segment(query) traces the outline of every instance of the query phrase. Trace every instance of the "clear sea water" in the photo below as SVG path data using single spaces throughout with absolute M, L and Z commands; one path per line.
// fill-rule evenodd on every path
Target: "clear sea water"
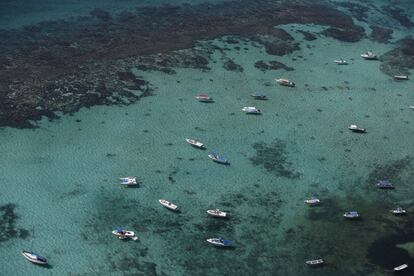
M 1 180 L 0 204 L 16 204 L 16 228 L 23 228 L 35 233 L 25 239 L 14 238 L 0 243 L 0 275 L 318 275 L 388 275 L 387 271 L 367 259 L 368 249 L 373 242 L 385 236 L 401 232 L 404 224 L 414 220 L 411 214 L 403 218 L 394 218 L 388 211 L 400 204 L 410 213 L 414 212 L 412 186 L 414 159 L 405 166 L 399 166 L 397 160 L 412 160 L 414 155 L 414 112 L 407 107 L 414 104 L 413 82 L 395 82 L 380 71 L 378 61 L 366 62 L 358 56 L 370 48 L 381 54 L 393 48 L 393 44 L 380 44 L 364 39 L 357 43 L 343 43 L 320 35 L 315 41 L 304 41 L 296 30 L 321 31 L 319 26 L 286 25 L 282 27 L 301 42 L 301 50 L 282 57 L 268 56 L 263 48 L 249 42 L 240 42 L 241 51 L 231 50 L 235 45 L 225 43 L 223 39 L 213 40 L 213 44 L 230 50 L 213 54 L 208 73 L 193 69 L 175 69 L 178 74 L 168 75 L 158 72 L 136 72 L 155 86 L 155 94 L 129 106 L 101 106 L 81 110 L 72 116 L 66 115 L 55 121 L 42 120 L 36 129 L 18 129 L 4 128 L 0 130 Z M 3 27 L 81 14 L 95 7 L 116 11 L 141 4 L 152 5 L 153 1 L 104 1 L 100 3 L 73 1 L 43 1 L 42 8 L 31 10 L 34 2 L 0 3 L 16 13 L 16 17 Z M 251 161 L 256 155 L 255 143 L 275 144 L 277 149 L 268 149 L 267 162 L 277 161 L 299 176 L 291 178 L 278 175 Z M 385 174 L 396 171 L 397 190 L 389 192 L 377 191 L 367 177 L 379 166 L 383 168 Z M 21 249 L 32 249 L 46 256 L 51 265 L 48 269 L 31 265 L 20 256 Z M 257 60 L 276 60 L 296 69 L 262 72 L 253 66 Z M 232 250 L 219 250 L 206 244 L 205 239 L 219 235 L 234 240 L 236 247 Z M 120 241 L 110 234 L 118 225 L 137 232 L 140 241 Z M 121 188 L 117 178 L 130 175 L 139 176 L 142 182 L 139 188 Z M 210 161 L 207 157 L 210 149 L 225 155 L 231 160 L 231 166 L 221 166 Z M 223 221 L 207 217 L 205 209 L 219 208 L 230 212 L 230 219 Z M 224 55 L 242 66 L 244 72 L 230 72 L 223 69 L 222 60 Z M 180 207 L 181 213 L 169 212 L 157 203 L 160 198 L 168 199 Z M 302 200 L 316 193 L 325 203 L 311 210 Z M 323 257 L 329 264 L 319 269 L 309 269 L 303 261 Z M 187 137 L 198 138 L 206 144 L 207 151 L 196 150 L 184 142 Z M 357 209 L 364 218 L 358 222 L 343 221 L 342 213 Z M 274 77 L 290 78 L 298 84 L 294 89 L 276 86 Z M 256 106 L 263 110 L 263 116 L 248 116 L 241 112 L 242 106 Z M 216 101 L 211 104 L 198 103 L 193 97 L 201 91 L 210 94 Z M 366 136 L 348 132 L 346 126 L 354 122 L 368 129 Z M 249 96 L 254 90 L 264 92 L 269 101 L 255 101 Z M 331 61 L 343 57 L 351 63 L 346 66 L 337 66 Z M 407 30 L 399 28 L 394 35 L 394 40 L 407 35 Z M 404 246 L 414 256 L 409 241 Z M 403 262 L 414 263 L 405 254 Z

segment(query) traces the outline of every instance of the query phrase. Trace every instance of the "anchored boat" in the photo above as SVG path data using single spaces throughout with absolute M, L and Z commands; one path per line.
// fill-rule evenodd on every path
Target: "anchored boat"
M 287 79 L 279 78 L 281 79 L 276 79 L 276 82 L 281 85 L 283 86 L 294 87 L 295 87 L 295 83 Z
M 188 143 L 194 147 L 198 148 L 203 149 L 205 148 L 203 143 L 197 140 L 188 138 L 186 139 L 185 139 L 187 143 Z
M 335 63 L 338 65 L 346 65 L 349 63 L 347 61 L 343 59 L 338 59 L 340 60 L 334 60 L 334 64 Z
M 205 240 L 209 243 L 215 246 L 222 247 L 229 247 L 233 246 L 233 241 L 224 239 L 220 237 L 216 238 L 212 238 Z
M 407 264 L 403 264 L 399 266 L 393 268 L 394 271 L 400 271 L 404 270 L 408 268 L 408 265 Z
M 396 209 L 390 211 L 394 214 L 397 215 L 403 215 L 407 213 L 406 210 L 402 209 L 401 207 L 397 207 Z
M 29 261 L 36 264 L 43 265 L 47 265 L 48 263 L 45 257 L 42 256 L 36 253 L 28 251 L 22 251 L 22 255 Z
M 171 211 L 176 211 L 178 210 L 178 206 L 166 200 L 162 199 L 161 200 L 160 198 L 159 203 L 168 209 L 173 210 Z
M 393 189 L 395 188 L 393 184 L 387 179 L 383 179 L 385 180 L 381 180 L 377 183 L 376 184 L 377 187 L 381 189 Z
M 228 159 L 222 156 L 217 155 L 217 154 L 213 152 L 211 153 L 207 156 L 215 162 L 222 164 L 229 165 L 230 163 Z
M 314 260 L 309 260 L 305 262 L 307 265 L 314 266 L 318 266 L 324 264 L 324 260 L 322 259 L 316 259 Z
M 321 201 L 317 198 L 314 196 L 313 195 L 310 199 L 306 199 L 304 202 L 309 205 L 316 205 L 320 204 Z
M 256 92 L 250 95 L 255 99 L 262 100 L 267 100 L 267 99 L 266 95 L 265 95 L 261 93 Z
M 409 77 L 406 75 L 395 75 L 394 78 L 396 80 L 409 80 Z
M 219 210 L 220 209 L 215 209 L 211 210 L 207 210 L 207 214 L 211 215 L 210 216 L 223 218 L 227 217 L 227 213 Z
M 214 102 L 213 98 L 206 94 L 200 94 L 196 96 L 196 99 L 201 102 L 207 102 L 209 103 Z
M 351 211 L 349 212 L 345 212 L 343 216 L 346 218 L 351 219 L 356 219 L 360 217 L 360 216 L 357 211 Z
M 242 110 L 244 112 L 247 114 L 261 114 L 261 110 L 255 107 L 243 107 Z
M 121 185 L 130 186 L 137 185 L 137 182 L 136 177 L 126 177 L 124 178 L 120 178 L 121 183 L 120 183 Z
M 361 53 L 361 57 L 367 60 L 376 60 L 377 58 L 377 56 L 371 51 L 367 51 L 366 53 L 362 54 Z
M 350 124 L 352 125 L 348 126 L 348 129 L 354 132 L 359 133 L 366 133 L 366 129 L 364 128 L 358 127 L 358 126 L 354 124 Z
M 121 227 L 116 228 L 118 229 L 112 231 L 112 234 L 116 236 L 120 239 L 132 238 L 133 240 L 138 239 L 138 237 L 136 237 L 134 232 L 133 231 L 129 231 L 125 230 Z

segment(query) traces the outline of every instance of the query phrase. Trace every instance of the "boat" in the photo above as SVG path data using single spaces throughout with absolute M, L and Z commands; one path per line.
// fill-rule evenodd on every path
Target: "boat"
M 227 217 L 227 213 L 219 210 L 220 209 L 211 209 L 213 210 L 209 210 L 205 211 L 208 212 L 206 213 L 214 217 L 218 217 L 223 218 Z
M 213 98 L 206 94 L 200 94 L 195 97 L 198 101 L 203 102 L 214 102 Z
M 279 78 L 281 79 L 276 79 L 276 82 L 281 85 L 283 86 L 294 87 L 295 87 L 295 83 L 287 79 Z
M 267 99 L 266 95 L 256 92 L 250 95 L 255 99 L 262 100 L 267 100 Z
M 351 219 L 355 219 L 359 218 L 360 215 L 359 215 L 357 211 L 351 211 L 349 212 L 345 212 L 343 216 L 346 218 Z
M 396 209 L 390 211 L 394 214 L 397 215 L 403 215 L 407 213 L 406 210 L 402 209 L 401 207 L 397 207 Z
M 137 185 L 136 177 L 127 177 L 123 178 L 120 178 L 121 183 L 119 184 L 129 186 Z
M 366 53 L 362 54 L 361 53 L 361 57 L 367 60 L 376 60 L 377 58 L 377 56 L 371 51 L 367 51 Z
M 178 206 L 166 200 L 162 199 L 161 200 L 160 198 L 159 203 L 168 209 L 175 211 L 179 210 L 178 209 Z
M 255 107 L 243 107 L 242 110 L 244 112 L 247 114 L 261 114 L 261 110 Z
M 129 231 L 125 230 L 121 227 L 116 228 L 118 229 L 112 231 L 112 234 L 116 236 L 120 239 L 133 238 L 135 237 L 135 233 L 133 231 Z
M 314 260 L 309 260 L 305 262 L 307 265 L 314 266 L 322 265 L 324 262 L 324 260 L 322 259 L 316 259 Z
M 233 246 L 233 241 L 224 239 L 220 237 L 216 238 L 212 238 L 205 240 L 209 243 L 215 246 L 222 247 L 229 247 Z
M 401 271 L 409 267 L 408 266 L 407 264 L 403 264 L 399 266 L 393 268 L 394 271 Z
M 197 140 L 188 138 L 186 139 L 185 139 L 187 143 L 188 143 L 194 147 L 204 149 L 204 144 Z
M 343 59 L 338 59 L 340 60 L 334 60 L 334 64 L 335 63 L 338 65 L 346 65 L 349 63 L 347 61 Z
M 42 256 L 36 253 L 28 251 L 24 251 L 23 249 L 22 254 L 28 261 L 29 261 L 36 264 L 43 265 L 47 265 L 48 263 L 45 257 Z
M 366 129 L 364 128 L 358 127 L 358 126 L 354 124 L 350 124 L 352 125 L 348 126 L 348 129 L 354 132 L 359 133 L 366 133 Z
M 377 183 L 376 184 L 377 187 L 381 189 L 393 189 L 395 188 L 393 184 L 387 179 L 383 179 L 385 180 L 381 180 Z
M 310 199 L 306 199 L 304 202 L 309 205 L 316 205 L 320 204 L 320 200 L 314 196 L 313 195 Z
M 394 75 L 394 79 L 397 80 L 409 80 L 409 77 L 406 75 Z
M 230 163 L 228 159 L 222 156 L 217 155 L 217 154 L 213 152 L 209 154 L 208 157 L 213 160 L 213 161 L 218 163 L 223 164 L 229 165 Z
M 414 104 L 413 106 L 409 106 L 410 109 L 414 110 Z

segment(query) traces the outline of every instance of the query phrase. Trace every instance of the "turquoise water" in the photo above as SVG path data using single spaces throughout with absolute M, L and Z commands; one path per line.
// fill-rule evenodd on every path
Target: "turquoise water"
M 176 68 L 177 74 L 169 75 L 158 72 L 135 72 L 153 84 L 156 94 L 127 107 L 105 106 L 83 109 L 72 116 L 66 115 L 55 121 L 42 120 L 36 129 L 15 129 L 5 128 L 0 131 L 1 173 L 2 190 L 0 194 L 0 204 L 14 203 L 17 216 L 14 227 L 27 229 L 32 235 L 26 239 L 12 238 L 0 243 L 2 275 L 234 275 L 380 275 L 388 273 L 367 258 L 368 247 L 376 240 L 386 235 L 397 233 L 413 221 L 413 192 L 411 188 L 414 150 L 414 112 L 407 107 L 414 104 L 413 82 L 395 82 L 379 71 L 379 61 L 368 62 L 359 58 L 360 53 L 372 48 L 380 55 L 394 46 L 363 40 L 357 43 L 344 43 L 320 36 L 316 41 L 301 41 L 301 50 L 283 57 L 268 56 L 263 48 L 249 42 L 240 42 L 241 51 L 215 51 L 210 58 L 210 71 Z M 31 265 L 20 256 L 20 250 L 29 248 L 45 255 L 51 264 L 48 269 Z M 253 66 L 257 60 L 276 60 L 296 69 L 292 71 L 281 70 L 262 72 Z M 219 235 L 234 240 L 236 245 L 233 250 L 218 250 L 206 244 L 205 239 Z M 377 191 L 371 182 L 371 175 L 392 178 L 398 188 L 394 191 Z M 267 146 L 264 163 L 282 166 L 282 171 L 268 170 L 261 164 L 253 164 L 250 158 L 255 158 L 257 143 Z M 110 234 L 118 225 L 137 232 L 140 241 L 120 241 Z M 138 188 L 120 188 L 118 177 L 138 175 L 142 182 Z M 222 221 L 207 217 L 205 209 L 219 208 L 230 212 L 230 220 Z M 215 164 L 206 157 L 211 150 L 224 154 L 231 162 L 230 166 Z M 231 58 L 245 69 L 242 73 L 223 70 L 223 57 Z M 297 39 L 303 39 L 296 29 L 321 30 L 314 26 L 287 25 L 282 27 Z M 362 214 L 363 220 L 354 223 L 342 220 L 342 213 L 355 209 Z M 304 265 L 304 260 L 323 257 L 329 265 L 314 270 Z M 157 203 L 162 197 L 179 205 L 181 213 L 171 213 Z M 325 204 L 311 209 L 304 205 L 303 200 L 316 193 Z M 200 139 L 207 147 L 207 152 L 192 148 L 183 140 L 189 137 Z M 198 103 L 193 97 L 203 90 L 217 100 L 211 104 Z M 346 126 L 354 122 L 368 129 L 366 136 L 349 133 Z M 264 113 L 260 116 L 248 116 L 241 112 L 242 106 L 258 106 Z M 298 86 L 292 89 L 275 85 L 274 78 L 291 78 Z M 405 218 L 395 218 L 388 212 L 398 204 L 410 212 Z M 255 101 L 249 95 L 254 91 L 262 91 L 269 97 L 269 101 Z M 350 61 L 349 66 L 337 66 L 331 61 L 341 57 Z M 218 39 L 210 42 L 222 48 L 235 46 Z M 206 42 L 201 42 L 200 47 L 206 47 Z

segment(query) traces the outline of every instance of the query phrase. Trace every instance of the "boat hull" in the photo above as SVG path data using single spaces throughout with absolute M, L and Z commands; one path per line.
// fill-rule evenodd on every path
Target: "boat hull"
M 32 252 L 26 251 L 22 251 L 22 255 L 29 261 L 35 264 L 43 265 L 47 265 L 48 263 L 46 259 Z M 43 259 L 39 259 L 39 257 L 41 258 Z
M 177 211 L 178 209 L 178 207 L 170 202 L 169 202 L 165 200 L 159 200 L 159 203 L 166 208 L 173 211 Z
M 124 237 L 126 238 L 130 238 L 135 236 L 135 233 L 132 231 L 125 231 L 125 233 Z M 116 231 L 118 230 L 114 230 L 113 229 L 112 234 L 121 238 L 123 236 L 118 232 Z
M 221 218 L 225 218 L 227 217 L 227 213 L 225 212 L 221 212 L 223 211 L 216 212 L 216 210 L 207 210 L 207 214 L 211 216 Z

